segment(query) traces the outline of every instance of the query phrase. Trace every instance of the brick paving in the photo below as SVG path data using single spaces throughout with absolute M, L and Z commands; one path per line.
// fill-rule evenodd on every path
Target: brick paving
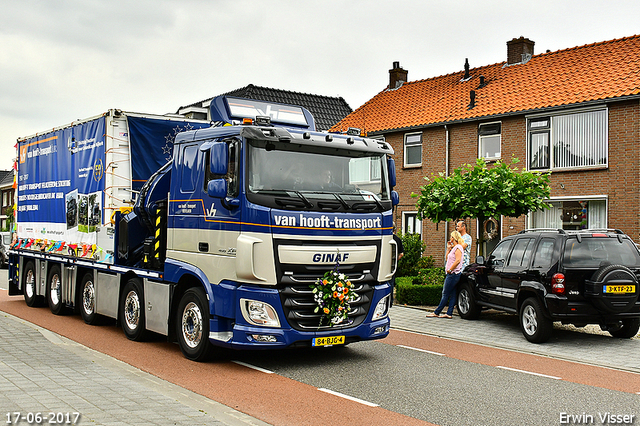
M 265 423 L 204 397 L 177 386 L 46 330 L 2 312 L 0 317 L 0 413 L 4 424 L 50 424 L 51 413 L 56 416 L 57 423 L 72 424 L 76 417 L 75 413 L 81 414 L 75 424 L 112 426 L 121 425 L 209 425 L 232 426 L 267 425 Z M 15 423 L 15 412 L 25 419 Z M 38 423 L 38 412 L 43 417 Z
M 640 374 L 640 334 L 632 339 L 619 339 L 611 337 L 608 333 L 597 331 L 593 327 L 575 328 L 554 323 L 554 333 L 548 342 L 541 344 L 534 344 L 527 341 L 521 333 L 517 315 L 488 311 L 483 312 L 478 320 L 464 320 L 455 314 L 453 319 L 425 318 L 427 310 L 399 305 L 394 305 L 390 312 L 392 328 L 489 346 L 600 366 L 619 369 Z

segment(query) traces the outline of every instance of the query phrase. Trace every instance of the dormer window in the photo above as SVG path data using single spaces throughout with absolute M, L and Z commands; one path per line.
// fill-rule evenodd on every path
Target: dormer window
M 501 123 L 496 123 L 481 124 L 478 130 L 479 140 L 479 148 L 478 157 L 488 160 L 496 160 L 501 158 Z

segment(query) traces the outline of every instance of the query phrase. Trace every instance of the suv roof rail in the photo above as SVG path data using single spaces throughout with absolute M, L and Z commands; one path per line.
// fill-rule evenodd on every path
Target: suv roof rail
M 531 229 L 526 229 L 519 232 L 519 234 L 523 234 L 529 232 L 557 232 L 560 234 L 566 234 L 565 230 L 557 228 L 529 228 Z
M 624 235 L 624 233 L 622 230 L 615 228 L 592 228 L 594 229 L 589 229 L 579 230 L 582 232 L 591 232 L 589 233 L 596 232 L 613 232 L 617 234 L 621 234 Z

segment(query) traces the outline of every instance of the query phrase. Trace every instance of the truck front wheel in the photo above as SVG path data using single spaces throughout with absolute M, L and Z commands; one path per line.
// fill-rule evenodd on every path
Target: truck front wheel
M 192 288 L 185 292 L 179 304 L 176 321 L 178 341 L 183 355 L 188 359 L 199 362 L 205 361 L 211 357 L 213 346 L 209 340 L 209 323 L 210 317 L 207 299 L 204 290 L 200 288 Z
M 62 297 L 62 289 L 61 270 L 59 265 L 53 265 L 50 269 L 48 277 L 46 294 L 49 307 L 52 313 L 56 315 L 61 315 L 67 313 Z
M 142 286 L 138 279 L 131 279 L 125 284 L 120 311 L 120 319 L 123 330 L 127 338 L 133 341 L 142 341 L 146 338 L 145 319 L 144 300 Z
M 44 297 L 38 294 L 37 296 L 35 267 L 33 262 L 29 261 L 25 263 L 24 269 L 22 272 L 23 276 L 22 287 L 26 304 L 30 307 L 38 307 L 44 305 Z

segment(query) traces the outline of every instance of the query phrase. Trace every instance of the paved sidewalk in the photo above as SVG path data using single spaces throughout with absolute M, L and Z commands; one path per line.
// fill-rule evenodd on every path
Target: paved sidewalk
M 4 424 L 50 424 L 52 412 L 54 422 L 68 424 L 66 419 L 75 420 L 77 412 L 80 416 L 75 424 L 84 425 L 201 425 L 242 426 L 267 424 L 221 404 L 172 384 L 44 329 L 0 311 L 0 415 Z M 18 422 L 14 421 L 16 411 L 24 418 Z M 37 413 L 43 417 L 38 421 Z
M 517 315 L 488 311 L 483 312 L 478 320 L 464 320 L 455 314 L 453 319 L 427 318 L 425 310 L 398 305 L 393 305 L 390 314 L 392 328 L 483 345 L 584 363 L 598 366 L 609 367 L 636 373 L 640 373 L 640 339 L 619 339 L 603 334 L 588 333 L 581 329 L 570 330 L 565 326 L 554 323 L 554 333 L 548 342 L 541 344 L 534 344 L 527 341 L 520 330 Z

